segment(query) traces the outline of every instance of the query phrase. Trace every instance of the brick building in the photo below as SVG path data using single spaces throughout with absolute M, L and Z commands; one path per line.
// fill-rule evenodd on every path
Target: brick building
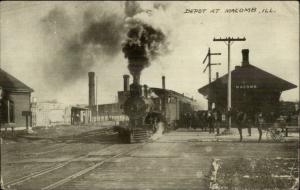
M 22 82 L 6 72 L 0 68 L 0 86 L 2 90 L 1 109 L 1 128 L 14 127 L 24 127 L 31 125 L 31 119 L 30 104 L 31 94 L 33 90 Z

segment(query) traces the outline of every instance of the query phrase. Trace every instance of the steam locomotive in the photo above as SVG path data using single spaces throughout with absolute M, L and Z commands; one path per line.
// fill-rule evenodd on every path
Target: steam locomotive
M 125 115 L 128 115 L 129 121 L 120 125 L 116 129 L 118 130 L 120 138 L 124 141 L 129 143 L 140 142 L 144 142 L 153 137 L 168 130 L 172 130 L 182 122 L 183 116 L 185 113 L 193 111 L 192 100 L 185 97 L 181 94 L 168 90 L 156 88 L 152 88 L 148 89 L 146 85 L 142 86 L 137 83 L 132 83 L 130 86 L 130 92 L 122 107 Z

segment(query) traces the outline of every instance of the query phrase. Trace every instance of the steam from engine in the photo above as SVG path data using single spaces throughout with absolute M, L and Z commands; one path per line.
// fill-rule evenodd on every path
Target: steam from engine
M 128 68 L 130 73 L 133 77 L 133 84 L 140 84 L 140 77 L 142 70 L 146 67 L 150 65 L 151 60 L 155 59 L 157 55 L 159 55 L 161 48 L 165 44 L 166 38 L 164 34 L 161 30 L 153 28 L 152 26 L 145 24 L 140 21 L 136 21 L 133 19 L 128 22 L 129 29 L 125 43 L 123 45 L 123 51 L 125 56 L 128 60 Z
M 143 22 L 142 20 L 138 19 L 135 14 L 141 13 L 144 11 L 138 7 L 133 7 L 132 11 L 129 12 L 133 14 L 128 14 L 132 16 L 126 20 L 127 28 L 128 29 L 125 41 L 122 45 L 122 50 L 125 57 L 128 61 L 128 67 L 129 71 L 133 78 L 133 82 L 130 86 L 130 95 L 124 103 L 124 112 L 129 118 L 129 126 L 130 140 L 133 138 L 142 136 L 141 133 L 147 133 L 149 126 L 153 127 L 154 119 L 150 119 L 150 124 L 146 122 L 146 119 L 152 111 L 153 107 L 153 103 L 152 99 L 146 96 L 147 92 L 144 92 L 145 96 L 146 97 L 142 97 L 142 87 L 140 84 L 140 80 L 141 74 L 143 69 L 149 66 L 151 62 L 167 48 L 166 36 L 160 29 L 156 28 L 148 23 Z M 134 6 L 138 4 L 133 3 Z M 128 6 L 131 4 L 125 4 Z

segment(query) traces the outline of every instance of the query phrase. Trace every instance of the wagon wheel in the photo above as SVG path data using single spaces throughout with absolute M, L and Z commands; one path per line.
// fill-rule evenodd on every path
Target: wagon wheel
M 276 142 L 283 142 L 284 140 L 284 136 L 282 132 L 277 129 L 269 129 L 267 133 L 267 138 L 270 139 L 274 140 Z
M 273 129 L 268 129 L 267 128 L 266 133 L 267 140 L 269 140 L 273 139 L 271 134 L 271 130 Z

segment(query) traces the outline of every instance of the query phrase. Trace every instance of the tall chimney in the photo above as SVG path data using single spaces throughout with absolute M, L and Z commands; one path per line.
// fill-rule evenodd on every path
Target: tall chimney
M 162 76 L 162 88 L 165 89 L 165 76 Z
M 245 66 L 249 65 L 249 49 L 242 49 L 242 67 Z
M 219 73 L 217 71 L 216 73 L 216 79 L 220 78 L 219 77 Z
M 162 89 L 164 89 L 163 93 L 162 100 L 161 108 L 164 116 L 166 115 L 166 108 L 167 98 L 167 94 L 165 90 L 166 89 L 165 82 L 165 76 L 162 76 Z
M 88 73 L 89 81 L 89 105 L 90 107 L 95 105 L 95 74 L 94 72 L 90 72 Z
M 124 78 L 123 82 L 124 80 L 124 90 L 126 93 L 129 89 L 129 75 L 123 75 L 123 80 Z

